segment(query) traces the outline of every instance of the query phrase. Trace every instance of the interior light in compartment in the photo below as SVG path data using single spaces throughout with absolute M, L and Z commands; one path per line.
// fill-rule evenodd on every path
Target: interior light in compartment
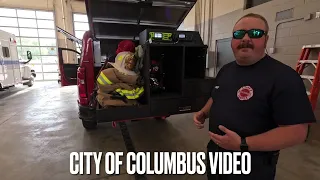
M 162 38 L 162 33 L 155 33 L 155 38 Z
M 179 34 L 179 38 L 182 39 L 184 39 L 186 37 L 185 34 Z

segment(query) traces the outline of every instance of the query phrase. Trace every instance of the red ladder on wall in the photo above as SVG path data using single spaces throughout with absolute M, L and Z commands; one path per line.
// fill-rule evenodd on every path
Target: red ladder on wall
M 300 57 L 297 63 L 296 70 L 300 75 L 302 79 L 306 79 L 307 80 L 311 83 L 311 87 L 309 91 L 307 91 L 308 96 L 313 109 L 314 110 L 315 110 L 319 93 L 320 87 L 320 52 L 319 52 L 317 60 L 309 60 L 309 56 L 312 50 L 320 50 L 320 44 L 316 44 L 318 45 L 306 45 L 302 47 L 302 51 L 301 52 Z M 305 69 L 307 64 L 309 65 L 313 65 L 315 69 L 315 70 L 313 75 L 303 75 L 303 73 Z

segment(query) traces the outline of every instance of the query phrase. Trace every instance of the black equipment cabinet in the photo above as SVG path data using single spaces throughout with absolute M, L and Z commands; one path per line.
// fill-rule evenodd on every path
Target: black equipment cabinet
M 79 106 L 79 113 L 80 119 L 93 119 L 99 122 L 108 122 L 121 120 L 140 119 L 149 117 L 166 116 L 177 114 L 194 112 L 201 109 L 205 104 L 210 96 L 210 92 L 213 84 L 213 78 L 205 78 L 205 70 L 207 46 L 204 45 L 199 32 L 189 31 L 176 31 L 198 0 L 149 0 L 145 1 L 113 0 L 85 0 L 86 7 L 90 29 L 90 33 L 94 39 L 100 42 L 100 47 L 101 53 L 112 56 L 117 48 L 118 43 L 122 40 L 132 40 L 138 44 L 142 45 L 145 52 L 143 62 L 142 74 L 144 78 L 144 95 L 139 99 L 140 105 L 136 106 L 109 108 L 93 108 L 86 106 Z M 162 93 L 155 93 L 150 86 L 150 71 L 151 62 L 156 59 L 162 59 L 162 70 L 165 75 L 163 78 L 165 89 Z
M 205 77 L 206 65 L 207 46 L 203 44 L 200 36 L 198 32 L 188 31 L 164 31 L 172 33 L 172 38 L 161 40 L 149 41 L 149 32 L 158 31 L 148 29 L 140 33 L 139 41 L 144 50 L 143 63 L 143 67 L 141 73 L 144 79 L 144 88 L 145 90 L 143 96 L 139 99 L 140 105 L 136 106 L 121 107 L 106 109 L 100 109 L 95 111 L 98 122 L 107 122 L 121 120 L 143 119 L 150 117 L 164 117 L 172 115 L 188 113 L 199 111 L 206 103 L 209 99 L 214 81 L 214 78 Z M 161 91 L 154 91 L 150 85 L 151 72 L 150 70 L 153 61 L 161 62 L 161 70 L 164 75 L 162 79 L 165 89 Z M 177 37 L 182 34 L 186 34 L 185 38 L 179 40 Z
M 173 31 L 172 36 L 177 36 L 182 33 L 187 34 L 194 37 L 186 41 L 175 39 L 175 37 L 171 40 L 167 42 L 163 41 L 146 41 L 147 32 L 153 31 L 155 30 L 146 30 L 140 34 L 140 44 L 145 43 L 143 45 L 145 50 L 144 61 L 144 72 L 143 72 L 145 79 L 145 95 L 146 101 L 144 102 L 150 106 L 150 115 L 154 117 L 159 116 L 166 116 L 178 114 L 194 112 L 200 110 L 205 104 L 210 96 L 213 83 L 213 78 L 205 77 L 206 63 L 207 46 L 202 43 L 199 33 L 195 32 Z M 160 62 L 162 71 L 164 75 L 162 79 L 165 90 L 153 92 L 150 85 L 150 69 L 152 61 Z

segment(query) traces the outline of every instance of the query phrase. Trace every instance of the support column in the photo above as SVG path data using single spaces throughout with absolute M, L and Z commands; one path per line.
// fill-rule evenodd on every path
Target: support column
M 56 22 L 56 26 L 57 26 L 72 34 L 74 34 L 73 22 L 73 18 L 71 5 L 71 1 L 69 0 L 54 0 L 54 9 Z M 76 46 L 62 34 L 58 32 L 57 33 L 57 38 L 58 46 L 63 48 L 76 49 Z M 76 57 L 74 53 L 73 52 L 69 52 L 63 54 L 64 63 L 71 64 L 77 63 L 76 62 Z

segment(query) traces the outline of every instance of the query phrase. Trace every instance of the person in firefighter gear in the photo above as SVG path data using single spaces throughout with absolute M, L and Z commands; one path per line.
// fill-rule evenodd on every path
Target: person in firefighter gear
M 137 100 L 143 94 L 144 90 L 143 86 L 141 87 L 137 84 L 137 80 L 140 76 L 135 71 L 137 61 L 133 53 L 128 51 L 118 53 L 116 57 L 114 63 L 108 62 L 113 67 L 102 70 L 97 80 L 98 87 L 97 96 L 97 100 L 101 106 L 105 108 L 109 107 L 122 106 L 130 106 L 139 104 Z

